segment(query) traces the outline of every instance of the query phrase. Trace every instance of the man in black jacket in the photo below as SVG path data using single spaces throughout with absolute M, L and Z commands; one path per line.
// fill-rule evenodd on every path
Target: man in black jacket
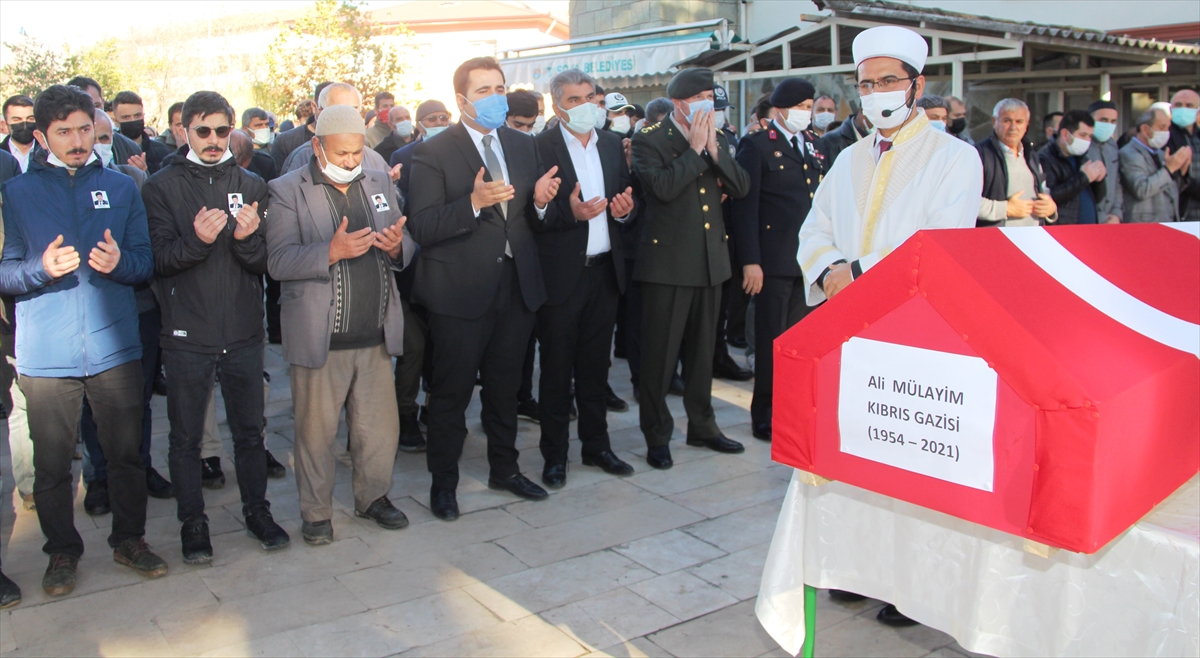
M 417 265 L 413 299 L 430 311 L 430 332 L 433 336 L 433 371 L 429 409 L 427 461 L 432 477 L 431 512 L 443 520 L 457 519 L 458 462 L 467 433 L 465 413 L 479 373 L 482 377 L 483 428 L 488 437 L 489 485 L 535 501 L 546 498 L 548 493 L 520 473 L 516 446 L 517 400 L 522 361 L 535 320 L 535 312 L 545 301 L 546 293 L 531 224 L 553 220 L 556 209 L 551 203 L 558 190 L 557 169 L 543 170 L 532 137 L 504 126 L 507 111 L 505 75 L 493 58 L 483 57 L 466 61 L 455 71 L 454 84 L 461 121 L 434 139 L 421 142 L 415 149 L 412 173 L 409 230 L 422 249 Z
M 157 277 L 155 287 L 162 310 L 161 346 L 168 375 L 169 464 L 176 495 L 184 562 L 191 564 L 211 562 L 212 553 L 201 485 L 200 441 L 203 435 L 207 403 L 216 377 L 220 381 L 234 446 L 237 477 L 247 529 L 269 551 L 288 545 L 289 535 L 273 521 L 266 495 L 267 464 L 264 445 L 262 380 L 264 348 L 262 275 L 267 272 L 267 248 L 259 225 L 268 200 L 268 187 L 259 177 L 239 167 L 228 146 L 233 124 L 233 110 L 217 92 L 195 92 L 185 103 L 182 116 L 188 142 L 167 161 L 167 166 L 148 180 L 143 188 Z
M 541 351 L 540 407 L 541 449 L 545 462 L 542 479 L 548 487 L 563 487 L 567 473 L 571 377 L 574 372 L 583 465 L 598 466 L 613 475 L 632 475 L 633 467 L 619 459 L 611 450 L 606 419 L 607 377 L 618 299 L 626 284 L 619 226 L 630 219 L 634 209 L 630 176 L 619 134 L 594 128 L 594 122 L 603 112 L 595 102 L 595 81 L 579 69 L 567 69 L 551 79 L 550 89 L 559 125 L 535 137 L 543 166 L 557 166 L 562 182 L 553 203 L 558 207 L 554 220 L 535 225 L 537 246 L 546 283 L 547 301 L 536 314 Z
M 1007 97 L 997 103 L 993 111 L 993 133 L 976 146 L 982 162 L 984 177 L 980 209 L 977 222 L 977 226 L 1036 226 L 1043 222 L 1052 223 L 1057 220 L 1057 208 L 1048 191 L 1042 168 L 1032 144 L 1027 137 L 1030 118 L 1029 108 L 1022 100 Z
M 148 173 L 152 174 L 158 171 L 166 158 L 170 153 L 170 147 L 151 137 L 145 130 L 144 112 L 142 99 L 133 91 L 122 91 L 112 98 L 114 121 L 118 126 L 120 134 L 136 143 L 144 154 Z
M 1104 218 L 1098 217 L 1098 208 L 1106 193 L 1104 179 L 1107 174 L 1104 162 L 1085 160 L 1085 155 L 1091 145 L 1095 122 L 1090 113 L 1082 110 L 1070 110 L 1062 116 L 1056 137 L 1037 153 L 1050 195 L 1058 207 L 1058 224 L 1095 224 Z
M 826 156 L 826 171 L 831 168 L 838 155 L 845 149 L 870 133 L 871 129 L 870 121 L 860 112 L 851 115 L 845 119 L 837 129 L 827 132 L 821 139 L 822 148 Z

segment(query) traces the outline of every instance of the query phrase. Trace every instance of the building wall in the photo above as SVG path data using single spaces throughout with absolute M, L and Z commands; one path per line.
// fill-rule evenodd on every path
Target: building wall
M 577 38 L 701 21 L 725 17 L 736 28 L 739 12 L 738 0 L 570 0 L 571 38 Z

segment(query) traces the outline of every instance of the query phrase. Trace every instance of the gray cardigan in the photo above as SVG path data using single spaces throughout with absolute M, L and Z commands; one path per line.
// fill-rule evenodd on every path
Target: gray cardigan
M 323 190 L 312 179 L 310 168 L 306 166 L 271 181 L 269 212 L 265 222 L 269 274 L 282 283 L 280 297 L 283 356 L 289 364 L 310 368 L 321 368 L 327 360 L 333 323 L 336 268 L 329 266 L 329 246 L 335 232 L 335 222 Z M 368 198 L 382 193 L 388 208 L 374 212 L 372 219 L 376 231 L 395 224 L 402 216 L 399 194 L 385 172 L 363 170 L 362 187 Z M 385 344 L 389 354 L 397 356 L 403 353 L 403 313 L 394 275 L 390 280 L 389 300 L 384 323 Z M 405 227 L 400 262 L 393 265 L 393 269 L 400 270 L 411 262 L 417 247 Z
M 1178 221 L 1178 188 L 1168 169 L 1159 163 L 1163 161 L 1163 153 L 1158 151 L 1158 162 L 1147 147 L 1135 138 L 1119 150 L 1121 184 L 1124 191 L 1124 213 L 1121 223 L 1144 223 Z

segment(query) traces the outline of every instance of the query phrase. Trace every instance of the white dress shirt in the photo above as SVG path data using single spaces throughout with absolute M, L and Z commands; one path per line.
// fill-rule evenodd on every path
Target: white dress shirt
M 594 128 L 589 132 L 588 141 L 586 146 L 572 133 L 560 123 L 559 127 L 563 135 L 571 161 L 581 187 L 582 200 L 586 201 L 598 197 L 605 197 L 606 191 L 602 165 L 597 146 L 598 136 Z M 608 213 L 606 209 L 588 222 L 588 236 L 586 255 L 592 256 L 611 251 L 611 241 L 607 223 Z M 619 222 L 624 222 L 628 216 L 614 219 Z
M 29 159 L 35 144 L 31 142 L 28 149 L 23 152 L 19 146 L 10 137 L 8 145 L 8 150 L 18 162 L 22 173 L 26 172 L 28 168 Z
M 497 155 L 502 171 L 502 179 L 511 186 L 511 179 L 509 178 L 506 160 L 497 131 L 493 130 L 489 133 L 493 138 L 491 142 L 492 151 Z M 466 129 L 486 167 L 487 158 L 483 141 L 485 134 L 476 130 L 464 121 L 462 124 Z M 547 208 L 538 208 L 535 202 L 534 206 L 539 219 L 543 219 Z M 481 210 L 473 207 L 475 217 L 479 216 Z M 493 173 L 493 181 L 496 180 Z

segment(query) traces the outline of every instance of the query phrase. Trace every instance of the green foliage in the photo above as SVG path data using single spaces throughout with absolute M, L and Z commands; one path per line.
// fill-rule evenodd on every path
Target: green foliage
M 71 77 L 76 67 L 76 58 L 48 49 L 38 40 L 22 32 L 20 40 L 14 43 L 5 42 L 4 46 L 10 50 L 11 56 L 10 62 L 0 68 L 0 95 L 4 98 L 17 94 L 33 96 L 50 85 L 63 83 Z
M 83 75 L 96 80 L 102 87 L 106 96 L 110 98 L 119 91 L 134 90 L 137 85 L 136 76 L 121 66 L 122 54 L 118 40 L 114 37 L 97 42 L 71 58 L 72 71 L 62 82 L 76 75 Z

